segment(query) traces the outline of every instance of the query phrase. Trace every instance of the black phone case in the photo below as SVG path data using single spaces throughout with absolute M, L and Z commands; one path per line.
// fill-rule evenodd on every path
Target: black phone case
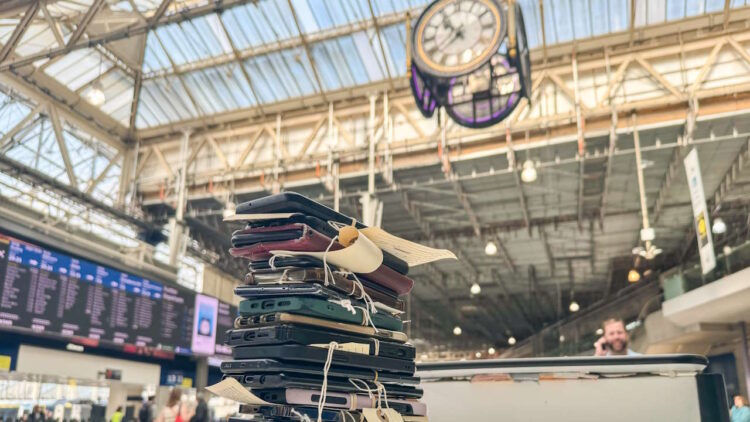
M 240 248 L 262 242 L 272 242 L 285 241 L 297 239 L 303 235 L 303 231 L 299 229 L 281 232 L 261 233 L 240 233 L 240 231 L 236 231 L 231 238 L 232 248 Z
M 314 224 L 319 227 L 328 226 L 327 221 L 332 221 L 349 225 L 354 222 L 356 227 L 360 229 L 368 227 L 363 224 L 326 206 L 294 192 L 285 192 L 238 204 L 236 208 L 236 214 L 299 212 L 309 217 L 313 217 L 323 221 Z M 408 274 L 409 267 L 407 263 L 399 258 L 383 251 L 385 265 L 404 275 Z M 330 229 L 326 229 L 320 233 L 332 233 Z M 332 235 L 337 236 L 337 230 Z
M 235 287 L 234 293 L 244 299 L 258 299 L 279 297 L 300 296 L 321 298 L 326 299 L 330 298 L 339 299 L 351 299 L 351 298 L 335 291 L 317 284 L 278 284 L 274 285 L 242 285 Z
M 233 359 L 258 359 L 272 357 L 282 361 L 305 362 L 315 363 L 324 366 L 328 358 L 328 349 L 316 347 L 299 345 L 282 345 L 280 346 L 255 346 L 233 347 L 232 352 Z M 411 375 L 415 373 L 415 365 L 413 361 L 402 360 L 335 350 L 332 356 L 332 365 L 365 369 Z
M 229 360 L 221 362 L 221 371 L 225 374 L 232 374 L 285 373 L 302 374 L 322 376 L 324 371 L 322 365 L 313 364 L 302 362 L 284 362 L 274 359 L 267 359 L 262 359 Z M 328 376 L 344 378 L 355 378 L 370 381 L 376 380 L 376 371 L 353 368 L 342 368 L 332 364 Z M 420 378 L 415 376 L 382 372 L 377 372 L 377 380 L 384 383 L 392 383 L 414 385 L 420 384 Z
M 322 268 L 296 268 L 286 267 L 282 269 L 259 270 L 246 274 L 245 281 L 249 286 L 274 285 L 325 284 L 326 279 Z M 362 291 L 353 280 L 334 272 L 333 278 L 329 276 L 327 288 L 338 292 L 344 295 L 359 298 Z M 404 301 L 395 296 L 370 287 L 371 283 L 362 281 L 362 286 L 374 302 L 380 302 L 397 310 L 404 311 L 405 307 Z M 236 288 L 235 291 L 239 296 L 241 291 Z M 299 277 L 300 272 L 303 276 Z
M 255 328 L 259 327 L 274 326 L 284 324 L 290 324 L 307 326 L 311 326 L 315 328 L 353 335 L 364 335 L 377 338 L 382 341 L 389 341 L 399 343 L 405 343 L 405 333 L 382 329 L 379 329 L 377 333 L 362 333 L 339 327 L 332 327 L 315 323 L 307 323 L 291 321 L 282 321 L 282 316 L 286 313 L 280 312 L 246 317 L 240 316 L 236 318 L 233 327 L 237 329 Z M 320 318 L 313 318 L 314 320 L 328 322 Z M 354 325 L 342 323 L 342 325 Z
M 323 268 L 324 266 L 322 261 L 312 257 L 303 256 L 287 257 L 278 256 L 274 261 L 274 265 L 277 270 L 289 267 L 314 268 Z M 381 285 L 374 283 L 359 275 L 359 279 L 363 286 L 390 296 L 394 298 L 398 298 L 398 293 Z M 260 261 L 251 261 L 248 267 L 251 272 L 272 270 L 268 260 L 262 260 Z M 327 264 L 331 271 L 340 271 L 337 267 L 331 264 Z
M 277 404 L 289 404 L 286 400 L 286 393 L 285 389 L 265 389 L 263 390 L 254 390 L 253 393 L 264 401 Z M 395 410 L 402 415 L 412 415 L 414 412 L 413 405 L 406 403 L 393 403 L 389 402 L 389 407 Z M 345 404 L 345 402 L 342 398 L 327 396 L 325 403 L 326 406 L 341 406 Z M 310 398 L 312 402 L 317 402 L 320 398 L 319 392 L 311 392 L 311 396 Z
M 349 343 L 359 343 L 370 344 L 370 355 L 396 359 L 414 360 L 416 356 L 415 348 L 411 345 L 376 340 L 369 337 L 343 334 L 289 324 L 273 326 L 230 330 L 226 332 L 226 339 L 225 343 L 231 347 L 292 344 L 308 345 L 313 344 L 325 344 L 334 341 L 340 344 Z M 376 347 L 379 352 L 375 354 Z
M 230 374 L 224 375 L 222 379 L 231 378 L 235 379 L 246 387 L 254 390 L 258 389 L 279 388 L 320 389 L 323 382 L 323 376 L 292 374 L 282 373 L 273 374 Z M 423 392 L 421 389 L 410 386 L 405 386 L 397 384 L 383 384 L 389 397 L 394 398 L 422 398 Z M 359 389 L 349 381 L 350 377 L 335 377 L 329 376 L 327 379 L 328 391 L 352 393 L 362 393 Z M 374 391 L 377 387 L 375 384 L 365 381 L 369 387 Z
M 295 422 L 300 421 L 300 414 L 307 417 L 313 421 L 317 420 L 318 415 L 318 411 L 316 407 L 294 406 L 267 406 L 259 409 L 259 413 L 273 421 L 280 422 L 287 422 L 285 421 Z M 361 420 L 361 413 L 359 412 L 340 409 L 334 410 L 328 410 L 324 409 L 320 414 L 322 422 L 349 422 Z

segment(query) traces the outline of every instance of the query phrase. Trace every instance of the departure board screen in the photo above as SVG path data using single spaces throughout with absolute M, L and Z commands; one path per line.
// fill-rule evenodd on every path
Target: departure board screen
M 152 349 L 185 354 L 191 353 L 192 333 L 195 314 L 193 310 L 196 298 L 195 293 L 164 284 L 41 247 L 0 233 L 0 326 L 35 333 L 86 339 L 88 344 L 104 343 L 124 346 L 125 351 Z M 224 338 L 222 334 L 216 338 L 220 344 Z M 221 303 L 223 310 L 230 305 Z

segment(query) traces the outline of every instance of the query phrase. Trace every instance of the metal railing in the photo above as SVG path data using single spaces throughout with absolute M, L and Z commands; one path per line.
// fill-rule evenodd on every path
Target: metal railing
M 740 245 L 735 247 L 725 247 L 722 253 L 718 254 L 716 258 L 716 266 L 713 270 L 706 274 L 702 274 L 700 263 L 697 259 L 672 269 L 664 273 L 661 277 L 665 300 L 669 300 L 707 284 L 721 279 L 726 276 L 744 269 L 750 267 L 750 241 L 747 241 Z

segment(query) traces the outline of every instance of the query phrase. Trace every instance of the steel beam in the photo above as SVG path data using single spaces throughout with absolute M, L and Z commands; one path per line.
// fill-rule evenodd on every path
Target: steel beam
M 496 270 L 492 270 L 491 275 L 493 280 L 501 289 L 512 305 L 513 304 L 515 307 L 517 312 L 521 317 L 521 319 L 530 332 L 533 333 L 537 331 L 537 327 L 531 322 L 531 318 L 527 313 L 523 305 L 524 304 L 520 304 L 516 296 L 511 294 L 507 287 L 505 283 L 499 275 Z
M 66 48 L 70 49 L 78 43 L 81 38 L 84 34 L 86 29 L 92 21 L 98 12 L 101 7 L 105 2 L 105 0 L 94 0 L 94 1 L 86 13 L 81 19 L 78 23 L 74 32 L 70 36 L 66 45 Z
M 547 236 L 545 228 L 540 225 L 539 230 L 540 238 L 543 243 L 544 248 L 547 259 L 551 270 L 551 274 L 555 274 L 555 258 L 553 255 Z
M 372 3 L 372 0 L 368 0 L 368 6 L 371 14 L 373 25 L 375 29 L 379 44 L 382 57 L 388 80 L 391 81 L 392 77 L 387 58 L 385 51 L 384 45 L 381 34 L 381 29 L 378 23 L 374 10 Z M 409 42 L 409 40 L 406 41 Z
M 197 114 L 197 118 L 200 119 L 204 113 L 200 105 L 196 100 L 189 87 L 185 81 L 182 72 L 178 72 L 176 75 L 191 104 L 192 104 Z M 161 39 L 157 33 L 154 33 L 153 35 L 161 47 L 165 54 L 165 55 L 169 62 L 171 67 L 175 68 L 176 64 L 170 54 L 168 49 L 164 45 Z
M 410 200 L 407 190 L 401 190 L 401 197 L 402 205 L 417 224 L 421 231 L 426 235 L 428 239 L 432 239 L 434 235 L 429 223 L 423 217 L 419 208 L 414 201 Z
M 122 152 L 118 152 L 118 154 L 110 160 L 106 167 L 105 167 L 95 179 L 90 180 L 85 192 L 87 195 L 91 195 L 95 189 L 99 184 L 105 178 L 107 174 L 114 165 L 117 164 L 122 157 Z
M 750 161 L 750 139 L 748 139 L 745 144 L 740 149 L 726 172 L 722 178 L 720 183 L 713 195 L 713 205 L 715 208 L 720 206 L 728 192 L 729 192 L 736 182 L 739 175 Z
M 616 110 L 613 108 L 611 116 L 612 121 L 610 127 L 608 142 L 607 158 L 606 163 L 606 170 L 603 182 L 603 190 L 601 198 L 599 218 L 600 228 L 603 228 L 604 224 L 604 218 L 606 214 L 607 198 L 609 190 L 609 183 L 612 172 L 614 154 L 617 148 L 617 143 L 618 137 L 617 133 L 618 121 L 618 116 Z
M 442 142 L 439 150 L 439 154 L 442 165 L 442 170 L 447 181 L 450 182 L 457 197 L 458 201 L 461 205 L 466 213 L 477 237 L 481 237 L 481 226 L 477 216 L 473 209 L 469 200 L 455 174 L 452 168 L 448 152 L 445 149 L 446 146 L 445 141 L 446 122 L 445 111 L 441 107 L 440 111 L 443 117 L 441 130 Z
M 493 237 L 493 238 L 497 245 L 498 252 L 500 256 L 503 260 L 505 264 L 511 272 L 515 274 L 517 272 L 517 268 L 506 247 L 505 244 L 497 232 Z
M 47 107 L 57 143 L 69 180 L 70 185 L 76 188 L 78 187 L 78 183 L 69 154 L 64 136 L 64 132 L 62 128 L 62 122 L 60 119 L 56 109 L 51 106 Z
M 20 20 L 10 37 L 5 43 L 0 51 L 0 63 L 4 62 L 11 54 L 17 45 L 23 37 L 24 34 L 37 14 L 39 10 L 41 2 L 39 1 L 33 1 L 29 6 Z
M 458 243 L 453 239 L 451 239 L 450 244 L 460 263 L 471 275 L 473 282 L 479 283 L 481 276 L 477 269 L 477 265 L 465 254 Z M 498 318 L 497 315 L 491 315 L 489 310 L 484 306 L 479 307 L 485 315 L 485 316 L 498 322 L 504 323 L 503 318 Z M 463 280 L 467 286 L 471 286 L 472 283 L 461 273 L 457 276 Z M 488 299 L 492 301 L 492 307 L 498 307 L 497 303 L 489 296 L 485 294 L 484 297 L 490 298 Z
M 90 196 L 74 187 L 59 181 L 52 177 L 4 155 L 0 155 L 0 169 L 4 173 L 24 181 L 31 184 L 40 184 L 65 197 L 101 211 L 119 220 L 143 230 L 159 230 L 150 223 L 139 218 L 134 217 L 119 209 L 108 205 Z
M 684 148 L 678 146 L 674 150 L 667 169 L 664 180 L 662 183 L 654 205 L 653 218 L 653 223 L 657 225 L 667 197 L 676 178 L 682 170 L 683 162 Z
M 577 58 L 574 50 L 572 57 L 572 70 L 574 82 L 574 93 L 577 135 L 579 166 L 578 189 L 578 203 L 577 207 L 578 213 L 578 222 L 579 230 L 582 230 L 584 206 L 584 189 L 585 167 L 586 154 L 585 143 L 585 119 L 583 115 L 579 91 Z
M 541 288 L 537 277 L 535 265 L 529 265 L 528 270 L 528 277 L 529 283 L 532 289 L 532 293 L 533 301 L 537 308 L 537 312 L 544 320 L 548 310 L 552 312 L 553 319 L 557 316 L 555 310 L 556 306 L 552 303 L 547 291 Z M 540 299 L 540 295 L 544 300 L 544 305 Z M 546 310 L 543 310 L 543 306 L 547 306 Z
M 241 71 L 242 75 L 249 87 L 251 92 L 255 99 L 258 105 L 258 109 L 263 116 L 265 114 L 260 98 L 257 93 L 253 81 L 244 65 L 243 61 L 237 48 L 224 23 L 221 14 L 218 20 L 221 29 L 232 50 L 234 56 L 237 61 L 237 64 Z
M 65 42 L 57 22 L 55 22 L 49 12 L 45 3 L 41 2 L 40 7 L 43 13 L 45 19 L 52 32 L 59 47 L 65 46 Z
M 60 113 L 69 121 L 97 138 L 117 149 L 122 149 L 124 145 L 123 140 L 127 133 L 127 129 L 118 121 L 90 104 L 81 101 L 80 96 L 71 91 L 65 86 L 42 72 L 37 72 L 28 75 L 11 72 L 0 73 L 0 89 L 8 95 L 13 95 L 14 90 L 38 104 L 49 103 L 56 107 Z
M 416 222 L 418 226 L 428 237 L 432 237 L 432 230 L 429 224 L 422 219 L 419 209 L 409 199 L 408 194 L 403 190 L 401 196 L 403 206 Z M 441 280 L 445 278 L 445 275 L 433 264 L 429 263 L 419 267 L 422 269 L 427 271 L 428 273 L 440 275 Z M 487 330 L 482 328 L 489 340 L 494 340 L 492 335 Z M 463 262 L 469 266 L 469 267 L 476 275 L 476 270 L 473 265 L 467 262 Z M 433 285 L 439 289 L 443 289 L 431 278 L 430 278 Z M 441 298 L 449 297 L 444 290 L 441 294 Z M 456 315 L 455 319 L 458 320 L 464 320 L 460 315 Z M 453 312 L 453 307 L 447 304 L 447 308 Z
M 161 17 L 158 21 L 150 21 L 135 25 L 131 25 L 91 37 L 86 40 L 80 40 L 73 44 L 69 43 L 65 46 L 52 49 L 39 53 L 15 59 L 0 65 L 0 72 L 29 65 L 41 59 L 52 58 L 63 55 L 75 50 L 84 49 L 139 35 L 143 35 L 153 29 L 170 24 L 182 22 L 215 13 L 220 13 L 224 10 L 251 2 L 251 0 L 224 0 L 219 2 L 210 2 L 205 5 L 191 8 L 183 12 Z M 103 3 L 105 0 L 97 0 L 97 3 Z
M 9 145 L 13 138 L 37 116 L 45 107 L 42 103 L 33 109 L 21 120 L 15 125 L 6 132 L 0 140 L 0 151 L 4 151 L 6 145 Z
M 318 88 L 318 93 L 322 95 L 323 101 L 328 101 L 325 94 L 325 90 L 320 78 L 318 70 L 308 42 L 299 22 L 296 10 L 291 0 L 288 0 L 288 4 L 291 11 L 294 22 L 306 54 L 306 56 L 313 72 Z
M 162 17 L 165 13 L 172 2 L 172 0 L 162 0 L 159 6 L 154 13 L 148 20 L 152 25 L 156 24 Z
M 508 150 L 509 163 L 514 179 L 518 191 L 519 199 L 524 220 L 529 231 L 531 230 L 530 219 L 526 198 L 522 182 L 520 178 L 519 169 L 516 152 L 513 148 L 513 144 L 511 131 L 509 125 L 506 124 L 505 129 L 505 139 Z

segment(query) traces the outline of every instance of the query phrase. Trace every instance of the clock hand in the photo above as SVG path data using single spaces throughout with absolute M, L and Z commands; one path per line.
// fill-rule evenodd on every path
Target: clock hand
M 463 38 L 463 25 L 462 25 L 457 28 L 454 28 L 453 32 L 452 32 L 451 36 L 447 37 L 445 41 L 437 47 L 441 49 L 453 42 L 454 40 L 459 38 Z

